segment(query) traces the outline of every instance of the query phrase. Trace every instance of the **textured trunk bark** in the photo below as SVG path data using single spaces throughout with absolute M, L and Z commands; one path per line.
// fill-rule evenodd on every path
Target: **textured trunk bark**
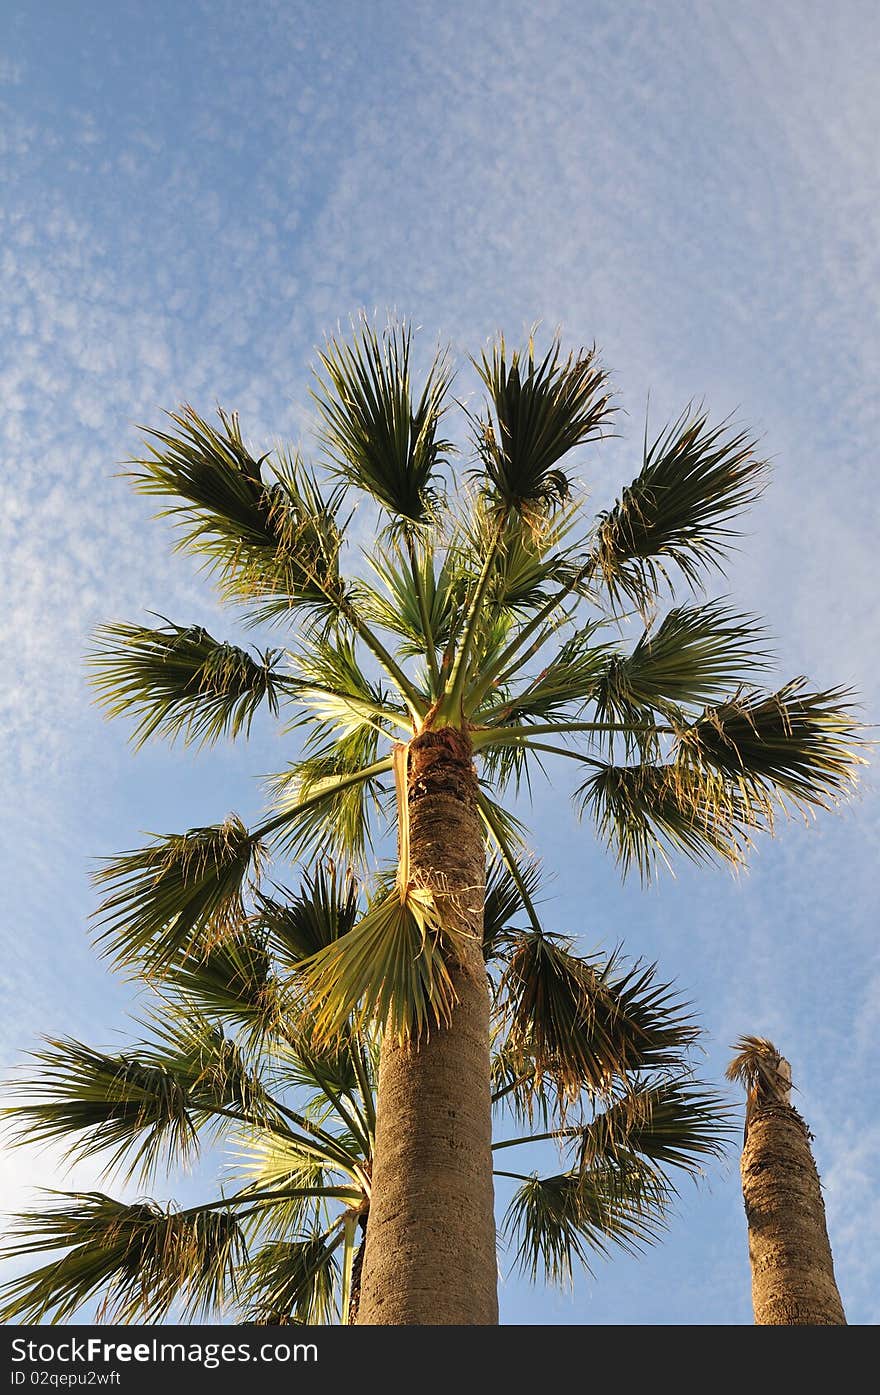
M 757 1104 L 750 1110 L 741 1162 L 743 1192 L 748 1228 L 755 1324 L 763 1325 L 844 1325 L 846 1320 L 835 1279 L 819 1180 L 810 1148 L 807 1126 L 794 1108 L 783 1103 Z
M 412 878 L 438 893 L 447 915 L 471 937 L 453 976 L 458 998 L 449 1027 L 433 1028 L 429 1039 L 414 1048 L 386 1039 L 381 1053 L 372 1195 L 359 1301 L 358 1324 L 494 1324 L 498 1321 L 493 1182 L 492 1178 L 488 984 L 482 953 L 482 924 L 485 889 L 485 852 L 476 798 L 478 789 L 468 739 L 455 729 L 445 728 L 420 734 L 410 744 L 408 782 Z

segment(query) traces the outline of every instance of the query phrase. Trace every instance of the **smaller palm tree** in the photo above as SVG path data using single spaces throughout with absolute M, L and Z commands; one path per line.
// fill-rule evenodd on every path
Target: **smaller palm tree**
M 205 1145 L 223 1141 L 234 1153 L 225 1188 L 202 1203 L 183 1210 L 148 1199 L 126 1202 L 100 1192 L 53 1194 L 40 1209 L 17 1216 L 6 1259 L 54 1253 L 48 1262 L 7 1282 L 0 1298 L 0 1322 L 71 1321 L 88 1306 L 115 1323 L 212 1316 L 259 1324 L 353 1322 L 356 1318 L 372 1184 L 379 1040 L 370 1026 L 351 1023 L 332 1042 L 317 1040 L 301 994 L 301 967 L 312 954 L 351 933 L 361 914 L 355 881 L 319 865 L 294 896 L 264 898 L 257 918 L 196 956 L 179 954 L 154 992 L 147 1036 L 131 1050 L 112 1055 L 71 1040 L 50 1040 L 32 1056 L 37 1067 L 14 1085 L 21 1099 L 4 1111 L 14 1140 L 25 1144 L 63 1140 L 74 1159 L 100 1157 L 106 1178 L 117 1172 L 149 1185 L 159 1168 L 191 1163 Z M 659 1237 L 667 1221 L 675 1172 L 695 1174 L 721 1147 L 729 1121 L 723 1101 L 693 1078 L 687 1058 L 697 1032 L 682 1003 L 646 966 L 578 958 L 561 938 L 532 936 L 513 925 L 524 904 L 512 876 L 499 864 L 491 867 L 484 919 L 484 953 L 494 988 L 495 1176 L 517 1183 L 502 1228 L 514 1265 L 536 1279 L 570 1283 L 576 1266 L 616 1247 L 632 1251 Z M 534 1167 L 537 1144 L 556 1143 L 563 1161 L 548 1175 Z M 535 868 L 522 889 L 535 891 Z
M 745 1134 L 741 1162 L 742 1184 L 748 1230 L 755 1323 L 761 1325 L 844 1325 L 846 1320 L 835 1278 L 819 1178 L 810 1147 L 811 1135 L 802 1117 L 791 1104 L 792 1075 L 790 1065 L 768 1039 L 743 1035 L 736 1044 L 737 1055 L 726 1070 L 729 1079 L 741 1082 L 747 1091 Z

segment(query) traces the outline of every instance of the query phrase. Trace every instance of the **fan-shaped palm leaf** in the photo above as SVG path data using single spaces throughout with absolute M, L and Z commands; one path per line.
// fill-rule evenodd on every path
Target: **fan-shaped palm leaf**
M 221 1307 L 234 1291 L 244 1251 L 242 1235 L 234 1216 L 224 1209 L 164 1210 L 151 1200 L 127 1205 L 99 1192 L 54 1194 L 62 1199 L 16 1217 L 13 1242 L 6 1250 L 7 1257 L 65 1248 L 64 1256 L 7 1284 L 0 1322 L 40 1322 L 50 1314 L 53 1322 L 68 1322 L 86 1302 L 104 1293 L 102 1312 L 111 1322 L 158 1322 L 177 1304 L 185 1321 Z
M 217 642 L 201 626 L 182 627 L 169 623 L 163 628 L 150 629 L 122 623 L 100 627 L 97 633 L 99 644 L 89 657 L 96 674 L 94 681 L 99 700 L 111 717 L 129 713 L 138 720 L 131 737 L 138 748 L 156 733 L 171 740 L 181 734 L 187 743 L 211 744 L 223 735 L 248 735 L 255 713 L 264 701 L 272 715 L 277 716 L 285 680 L 276 671 L 281 651 L 269 649 L 255 657 L 234 645 Z
M 156 972 L 196 944 L 201 948 L 237 931 L 245 916 L 244 895 L 248 878 L 258 880 L 263 851 L 260 843 L 233 814 L 223 824 L 195 829 L 183 834 L 155 836 L 153 845 L 108 858 L 94 880 L 108 889 L 95 916 L 100 932 L 96 940 L 119 964 Z
M 422 524 L 429 517 L 436 498 L 436 477 L 451 444 L 437 437 L 451 375 L 445 354 L 437 354 L 429 369 L 418 403 L 414 402 L 410 373 L 411 331 L 406 327 L 390 326 L 380 337 L 364 318 L 355 329 L 350 344 L 331 339 L 319 357 L 324 372 L 316 374 L 317 390 L 313 394 L 323 421 L 323 439 L 330 452 L 332 464 L 345 481 L 369 493 L 396 518 Z
M 768 464 L 754 454 L 754 443 L 747 433 L 728 430 L 726 424 L 710 428 L 707 413 L 688 410 L 646 449 L 642 471 L 622 493 L 612 509 L 599 516 L 593 564 L 614 600 L 626 595 L 642 606 L 657 595 L 665 578 L 664 560 L 675 563 L 691 586 L 696 586 L 707 569 L 719 567 L 735 533 L 728 523 L 762 493 Z
M 591 350 L 562 358 L 558 339 L 538 364 L 531 341 L 525 355 L 515 350 L 508 359 L 503 336 L 493 348 L 491 359 L 484 353 L 475 365 L 490 394 L 491 408 L 488 417 L 475 420 L 475 442 L 493 494 L 500 507 L 536 520 L 569 498 L 572 482 L 559 463 L 570 450 L 601 435 L 613 412 L 607 388 L 607 376 Z

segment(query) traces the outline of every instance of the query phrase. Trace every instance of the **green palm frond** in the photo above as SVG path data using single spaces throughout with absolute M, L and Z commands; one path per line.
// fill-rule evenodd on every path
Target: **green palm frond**
M 343 480 L 372 495 L 392 516 L 418 524 L 429 519 L 437 498 L 437 474 L 453 446 L 437 436 L 451 377 L 446 356 L 439 352 L 431 364 L 418 403 L 414 401 L 410 367 L 411 331 L 408 327 L 389 327 L 380 336 L 362 317 L 349 344 L 331 339 L 319 357 L 324 374 L 316 373 L 317 391 L 312 392 L 323 422 L 323 439 L 330 452 L 331 462 Z
M 359 889 L 357 881 L 350 873 L 342 873 L 333 863 L 319 863 L 303 876 L 299 891 L 295 896 L 289 893 L 284 900 L 258 895 L 258 921 L 281 965 L 289 970 L 297 970 L 303 961 L 351 931 L 359 912 Z
M 61 1199 L 17 1216 L 4 1259 L 62 1248 L 67 1252 L 44 1266 L 8 1282 L 0 1293 L 0 1321 L 6 1323 L 69 1322 L 85 1304 L 101 1297 L 100 1316 L 114 1323 L 162 1321 L 173 1305 L 180 1307 L 181 1320 L 192 1320 L 221 1308 L 236 1289 L 238 1271 L 244 1256 L 243 1237 L 234 1216 L 224 1209 L 197 1209 L 182 1212 L 164 1209 L 149 1199 L 127 1205 L 99 1192 L 81 1193 L 49 1193 Z
M 336 1184 L 341 1174 L 351 1188 L 353 1201 L 363 1194 L 349 1180 L 350 1174 L 340 1173 L 338 1158 L 329 1154 L 322 1155 L 319 1142 L 314 1152 L 306 1153 L 293 1141 L 277 1136 L 256 1135 L 243 1137 L 240 1153 L 233 1166 L 233 1175 L 244 1180 L 245 1186 L 234 1195 L 247 1208 L 241 1212 L 241 1225 L 249 1240 L 253 1234 L 265 1238 L 268 1229 L 277 1235 L 315 1233 L 326 1226 L 339 1189 Z M 340 1146 L 347 1147 L 350 1140 L 340 1139 Z M 352 1148 L 353 1159 L 359 1157 L 356 1148 Z
M 358 1028 L 368 1022 L 382 1023 L 386 1032 L 403 1041 L 420 1041 L 435 1024 L 448 1023 L 456 998 L 450 967 L 455 955 L 454 938 L 441 924 L 431 894 L 410 886 L 403 901 L 396 889 L 380 897 L 348 934 L 327 946 L 301 967 L 301 983 L 314 1015 L 317 1040 L 333 1040 L 346 1031 L 351 1022 Z
M 744 432 L 731 431 L 727 426 L 709 427 L 707 413 L 687 411 L 646 449 L 641 472 L 622 493 L 612 508 L 599 516 L 593 557 L 595 569 L 615 603 L 622 595 L 643 606 L 656 596 L 667 578 L 663 563 L 673 562 L 693 588 L 698 586 L 706 570 L 719 568 L 736 532 L 728 524 L 762 493 L 768 464 L 754 455 L 754 441 Z
M 424 657 L 426 649 L 426 627 L 419 596 L 419 587 L 423 596 L 430 635 L 437 650 L 443 650 L 448 645 L 453 627 L 459 616 L 469 577 L 458 569 L 454 556 L 444 555 L 435 563 L 435 554 L 428 538 L 419 536 L 413 539 L 413 551 L 418 577 L 414 578 L 412 568 L 397 544 L 372 550 L 367 559 L 381 585 L 381 590 L 362 581 L 353 584 L 353 593 L 366 620 L 374 622 L 399 637 L 398 652 L 403 657 Z
M 751 832 L 765 824 L 765 814 L 732 782 L 715 771 L 695 768 L 679 761 L 666 764 L 643 763 L 626 767 L 595 762 L 597 768 L 576 792 L 583 810 L 595 818 L 600 838 L 615 852 L 625 875 L 635 866 L 644 882 L 650 881 L 660 861 L 671 867 L 670 855 L 679 851 L 694 862 L 710 861 L 740 866 L 751 843 Z
M 297 700 L 306 710 L 305 715 L 294 719 L 291 728 L 309 726 L 308 747 L 319 747 L 327 741 L 350 737 L 358 733 L 365 737 L 368 731 L 388 730 L 388 717 L 399 719 L 399 724 L 407 726 L 405 711 L 392 703 L 383 687 L 369 680 L 360 666 L 354 643 L 338 630 L 323 636 L 312 634 L 296 656 Z
M 540 865 L 537 859 L 532 859 L 517 867 L 517 877 L 513 875 L 509 866 L 499 855 L 493 855 L 488 862 L 483 915 L 483 942 L 484 958 L 489 962 L 504 955 L 509 942 L 514 918 L 527 913 L 527 906 L 523 896 L 523 889 L 530 902 L 536 897 L 540 884 Z
M 371 836 L 372 813 L 380 807 L 378 776 L 390 769 L 391 760 L 376 761 L 378 734 L 373 727 L 362 727 L 303 755 L 269 782 L 274 805 L 285 817 L 278 841 L 289 856 L 303 861 L 330 856 L 349 864 L 362 862 Z
M 514 1071 L 535 1073 L 524 1082 L 523 1099 L 545 1077 L 552 1081 L 563 1107 L 576 1101 L 584 1090 L 591 1097 L 610 1098 L 620 1082 L 641 1069 L 681 1066 L 686 1052 L 698 1034 L 685 1004 L 674 995 L 670 985 L 656 981 L 655 966 L 636 963 L 624 967 L 616 953 L 604 961 L 575 956 L 567 938 L 533 930 L 511 933 L 506 968 L 499 991 L 507 1023 L 505 1054 Z
M 737 614 L 716 601 L 703 605 L 674 607 L 657 626 L 647 628 L 630 654 L 613 654 L 592 694 L 598 722 L 637 726 L 645 724 L 653 711 L 677 717 L 680 707 L 703 706 L 740 687 L 745 676 L 768 665 L 768 652 L 760 646 L 764 631 L 754 617 Z
M 203 557 L 210 568 L 218 572 L 223 592 L 228 598 L 259 602 L 258 619 L 275 619 L 301 606 L 323 617 L 338 615 L 342 586 L 338 569 L 342 530 L 337 518 L 342 496 L 339 490 L 324 496 L 316 479 L 297 461 L 283 454 L 270 468 L 273 478 L 265 483 L 262 472 L 266 456 L 255 461 L 243 443 L 237 415 L 219 411 L 220 429 L 215 429 L 188 406 L 168 415 L 177 433 L 146 430 L 147 457 L 129 462 L 138 468 L 130 472 L 139 492 L 184 500 L 162 511 L 182 528 L 180 547 Z
M 244 1296 L 249 1322 L 261 1325 L 329 1324 L 338 1318 L 338 1309 L 336 1296 L 339 1274 L 336 1254 L 345 1233 L 330 1231 L 323 1235 L 310 1235 L 296 1240 L 282 1239 L 271 1241 L 251 1256 L 245 1274 L 246 1289 Z
M 487 590 L 487 606 L 509 616 L 527 613 L 543 605 L 560 585 L 573 581 L 581 569 L 575 548 L 566 541 L 580 519 L 580 505 L 574 502 L 563 506 L 537 530 L 516 511 L 505 518 L 495 553 Z M 459 531 L 450 548 L 457 570 L 472 584 L 476 582 L 482 560 L 490 550 L 498 525 L 497 511 L 484 497 L 477 495 L 470 513 L 459 523 Z
M 706 1158 L 723 1156 L 727 1138 L 733 1129 L 733 1112 L 725 1099 L 693 1080 L 689 1074 L 671 1075 L 657 1083 L 647 1080 L 631 1079 L 627 1091 L 581 1128 L 572 1130 L 578 1153 L 578 1166 L 582 1170 L 617 1161 L 619 1166 L 628 1167 L 634 1155 L 658 1169 L 675 1168 L 692 1175 L 700 1174 Z
M 182 996 L 184 1002 L 195 1004 L 200 1010 L 242 1028 L 252 1045 L 262 1045 L 267 1038 L 278 1032 L 286 1007 L 284 991 L 275 973 L 266 930 L 260 925 L 247 924 L 237 927 L 224 939 L 207 943 L 204 948 L 194 947 L 165 965 L 161 979 L 163 992 Z
M 217 641 L 199 626 L 181 627 L 169 622 L 165 627 L 152 629 L 124 623 L 101 626 L 97 633 L 98 645 L 87 658 L 95 672 L 93 684 L 98 694 L 98 701 L 112 718 L 127 713 L 138 719 L 131 738 L 138 749 L 155 733 L 173 739 L 181 734 L 186 743 L 212 744 L 223 735 L 249 734 L 254 715 L 263 702 L 275 717 L 286 680 L 276 671 L 281 651 L 269 649 L 255 657 L 234 645 Z
M 596 360 L 595 349 L 578 351 L 562 360 L 560 343 L 556 339 L 542 361 L 536 362 L 533 342 L 525 355 L 515 350 L 508 361 L 504 338 L 500 337 L 489 358 L 484 352 L 474 363 L 491 396 L 487 417 L 475 419 L 475 442 L 489 486 L 501 509 L 514 511 L 537 522 L 570 497 L 571 480 L 558 464 L 571 449 L 601 436 L 612 414 L 606 374 Z
M 276 1105 L 269 1099 L 258 1070 L 245 1060 L 237 1040 L 227 1036 L 221 1027 L 189 1003 L 174 1012 L 166 1005 L 151 1018 L 154 1040 L 145 1044 L 140 1053 L 146 1063 L 171 1072 L 186 1091 L 196 1126 L 221 1127 L 225 1118 L 248 1121 L 271 1131 L 286 1133 L 287 1127 L 280 1118 Z
M 97 943 L 121 965 L 149 973 L 158 972 L 196 944 L 201 948 L 236 932 L 245 917 L 244 897 L 247 880 L 258 881 L 262 857 L 262 845 L 233 814 L 223 824 L 194 829 L 184 834 L 154 835 L 154 844 L 107 859 L 94 880 L 107 891 L 95 915 L 98 930 Z
M 842 689 L 809 692 L 803 678 L 794 680 L 774 694 L 743 690 L 726 702 L 706 710 L 695 724 L 678 733 L 678 763 L 719 772 L 738 786 L 743 799 L 751 802 L 769 819 L 773 802 L 806 810 L 813 806 L 826 808 L 840 800 L 853 784 L 856 765 L 863 763 L 858 749 L 863 744 L 852 711 L 851 694 Z
M 110 1055 L 70 1038 L 46 1039 L 44 1049 L 29 1053 L 36 1069 L 7 1084 L 8 1096 L 22 1100 L 2 1109 L 8 1135 L 16 1145 L 40 1144 L 55 1140 L 65 1141 L 67 1154 L 74 1161 L 108 1149 L 107 1171 L 114 1171 L 128 1156 L 127 1175 L 149 1180 L 161 1158 L 187 1165 L 198 1152 L 199 1142 L 187 1085 L 168 1066 L 130 1054 Z
M 207 1125 L 217 1128 L 227 1118 L 253 1121 L 265 1127 L 279 1126 L 274 1109 L 269 1104 L 258 1075 L 246 1065 L 235 1043 L 191 1006 L 183 1016 L 166 1011 L 155 1023 L 155 1040 L 139 1043 L 134 1051 L 113 1055 L 69 1038 L 46 1040 L 44 1048 L 30 1054 L 35 1067 L 7 1085 L 8 1095 L 23 1101 L 2 1109 L 8 1135 L 18 1145 L 63 1140 L 69 1157 L 77 1161 L 107 1150 L 106 1172 L 113 1172 L 125 1162 L 125 1176 L 150 1181 L 160 1160 L 167 1166 L 188 1165 L 200 1151 L 200 1130 Z
M 604 622 L 600 620 L 585 625 L 568 638 L 538 676 L 514 693 L 501 705 L 480 714 L 486 725 L 511 726 L 521 723 L 525 725 L 557 721 L 561 724 L 574 718 L 587 700 L 594 695 L 608 669 L 609 644 L 594 643 L 594 636 Z
M 515 1265 L 535 1282 L 539 1275 L 558 1285 L 571 1284 L 575 1264 L 581 1264 L 589 1273 L 591 1256 L 608 1254 L 613 1245 L 633 1255 L 658 1238 L 666 1225 L 664 1200 L 656 1182 L 638 1169 L 628 1176 L 613 1165 L 544 1177 L 533 1175 L 515 1192 L 501 1226 L 507 1243 L 516 1243 Z

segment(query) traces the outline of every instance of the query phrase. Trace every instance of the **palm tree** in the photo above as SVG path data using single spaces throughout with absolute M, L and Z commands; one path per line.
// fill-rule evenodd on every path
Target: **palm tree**
M 301 978 L 318 1038 L 327 1042 L 371 1021 L 383 1023 L 373 1186 L 360 1312 L 364 1323 L 495 1323 L 497 1310 L 491 1142 L 490 994 L 480 944 L 487 844 L 498 852 L 522 892 L 530 927 L 509 950 L 509 986 L 519 990 L 516 1044 L 522 1074 L 561 1071 L 562 1088 L 575 1087 L 568 1063 L 586 1057 L 587 990 L 581 972 L 546 932 L 524 879 L 523 831 L 508 802 L 540 762 L 569 763 L 582 776 L 575 798 L 624 867 L 648 876 L 672 855 L 740 864 L 756 830 L 771 830 L 779 808 L 807 811 L 840 799 L 853 779 L 859 738 L 844 691 L 810 689 L 802 678 L 765 693 L 753 681 L 768 662 L 762 628 L 720 602 L 686 599 L 660 611 L 676 574 L 692 592 L 723 561 L 735 518 L 762 490 L 766 469 L 747 434 L 690 409 L 645 449 L 640 470 L 610 509 L 586 523 L 569 456 L 607 432 L 614 410 L 595 350 L 509 353 L 502 338 L 474 364 L 487 394 L 482 410 L 463 409 L 474 447 L 467 470 L 453 471 L 453 447 L 441 434 L 451 381 L 448 357 L 438 353 L 415 392 L 410 331 L 393 325 L 380 334 L 363 320 L 347 342 L 330 339 L 320 357 L 315 395 L 321 425 L 322 475 L 285 450 L 257 456 L 246 446 L 236 415 L 221 411 L 215 427 L 186 406 L 145 437 L 146 453 L 131 465 L 137 489 L 166 499 L 184 550 L 199 556 L 249 622 L 286 627 L 286 647 L 251 652 L 184 625 L 109 624 L 94 654 L 99 695 L 110 713 L 132 715 L 137 743 L 155 734 L 200 743 L 247 732 L 261 703 L 304 737 L 270 787 L 272 807 L 252 829 L 234 815 L 108 859 L 101 872 L 100 942 L 120 965 L 159 977 L 177 955 L 229 938 L 254 911 L 268 857 L 365 867 L 389 827 L 398 831 L 396 876 L 380 878 L 368 911 L 351 932 L 318 949 Z M 378 519 L 367 555 L 344 575 L 346 533 L 355 501 L 372 501 Z M 634 646 L 619 639 L 622 618 L 641 619 Z
M 747 1091 L 745 1132 L 741 1163 L 743 1194 L 747 1221 L 755 1323 L 759 1325 L 846 1325 L 846 1319 L 835 1279 L 820 1183 L 810 1146 L 811 1133 L 791 1101 L 791 1067 L 769 1040 L 743 1035 L 733 1048 L 738 1052 L 727 1070 L 728 1079 L 740 1082 Z
M 160 1321 L 171 1313 L 261 1323 L 353 1322 L 357 1313 L 374 1163 L 378 1050 L 375 1030 L 352 1028 L 330 1046 L 316 1044 L 298 987 L 302 964 L 317 950 L 352 932 L 358 918 L 358 890 L 352 879 L 318 866 L 293 898 L 264 900 L 258 916 L 227 939 L 173 960 L 154 995 L 149 1035 L 130 1050 L 112 1055 L 72 1040 L 48 1040 L 29 1071 L 11 1087 L 21 1100 L 3 1111 L 15 1143 L 62 1142 L 75 1158 L 102 1158 L 105 1180 L 120 1172 L 148 1186 L 159 1168 L 191 1163 L 205 1144 L 224 1142 L 232 1157 L 221 1194 L 183 1210 L 148 1199 L 124 1202 L 102 1192 L 62 1193 L 17 1219 L 4 1259 L 65 1252 L 8 1282 L 0 1296 L 0 1322 L 74 1321 L 87 1303 L 112 1322 Z M 493 1078 L 498 1160 L 526 1157 L 540 1141 L 554 1140 L 564 1159 L 556 1174 L 495 1172 L 518 1182 L 503 1225 L 516 1265 L 534 1278 L 570 1281 L 575 1264 L 617 1246 L 633 1251 L 660 1235 L 674 1191 L 672 1171 L 694 1174 L 721 1146 L 730 1122 L 725 1104 L 693 1077 L 687 1059 L 697 1033 L 681 1001 L 644 966 L 624 964 L 616 953 L 604 962 L 571 958 L 591 985 L 590 1061 L 569 1063 L 577 1088 L 562 1118 L 538 1076 L 522 1081 L 516 1068 L 516 1000 L 500 991 L 502 955 L 523 905 L 509 873 L 496 863 L 490 869 L 482 943 L 495 990 Z

